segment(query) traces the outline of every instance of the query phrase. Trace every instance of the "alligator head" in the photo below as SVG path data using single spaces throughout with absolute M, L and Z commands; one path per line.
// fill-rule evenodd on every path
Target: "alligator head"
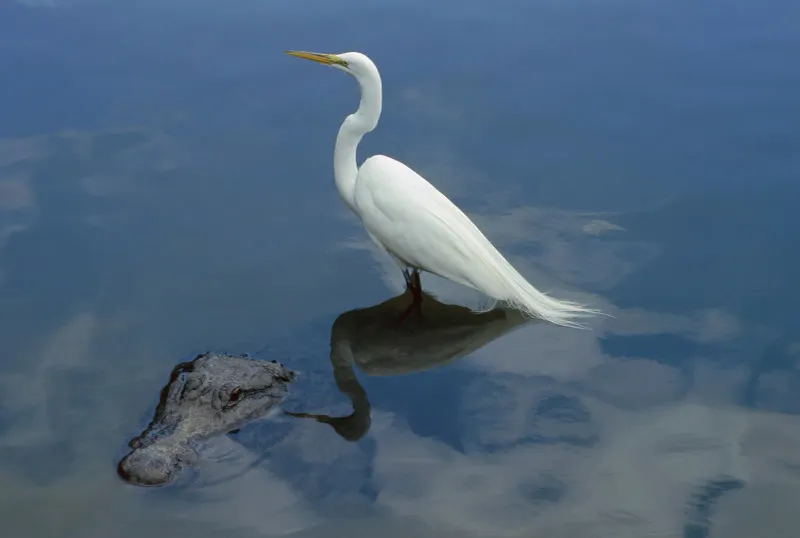
M 263 417 L 286 396 L 288 383 L 293 381 L 296 374 L 275 361 L 267 362 L 243 356 L 209 353 L 199 355 L 192 361 L 178 364 L 173 370 L 168 384 L 163 388 L 154 418 L 142 434 L 130 441 L 131 452 L 118 463 L 118 474 L 132 484 L 147 486 L 162 485 L 173 481 L 183 466 L 192 464 L 197 458 L 195 444 L 199 441 L 234 430 L 253 420 Z

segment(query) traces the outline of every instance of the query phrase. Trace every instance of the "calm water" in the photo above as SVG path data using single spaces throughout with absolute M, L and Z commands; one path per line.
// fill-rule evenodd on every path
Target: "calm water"
M 795 212 L 800 191 L 800 6 L 791 0 L 700 5 L 686 0 L 366 2 L 214 1 L 3 0 L 0 7 L 0 519 L 7 538 L 142 536 L 295 535 L 305 537 L 386 536 L 713 537 L 797 536 L 800 487 L 800 226 Z M 358 103 L 356 84 L 345 75 L 282 55 L 286 49 L 368 52 L 384 73 L 385 112 L 379 127 L 361 146 L 361 156 L 385 152 L 413 166 L 462 206 L 534 284 L 564 297 L 591 302 L 616 317 L 594 321 L 592 332 L 465 315 L 472 328 L 419 335 L 370 329 L 370 317 L 347 312 L 378 305 L 402 292 L 402 275 L 374 249 L 333 188 L 331 152 L 338 124 Z M 281 415 L 209 442 L 198 465 L 167 488 L 137 488 L 121 481 L 114 470 L 130 439 L 145 428 L 174 364 L 210 348 L 280 360 L 302 373 L 283 408 L 344 418 L 332 424 Z M 469 305 L 480 299 L 453 285 L 425 276 L 422 283 L 444 303 Z M 329 350 L 358 341 L 352 364 Z

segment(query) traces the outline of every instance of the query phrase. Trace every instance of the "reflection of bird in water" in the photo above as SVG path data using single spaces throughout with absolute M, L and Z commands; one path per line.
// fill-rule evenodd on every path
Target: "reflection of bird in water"
M 423 316 L 411 317 L 405 325 L 396 324 L 397 315 L 402 312 L 411 291 L 406 292 L 375 306 L 345 312 L 336 319 L 331 330 L 330 357 L 337 386 L 350 400 L 354 409 L 353 413 L 344 417 L 305 413 L 286 413 L 295 417 L 310 418 L 329 425 L 342 437 L 349 441 L 357 441 L 367 433 L 371 424 L 371 406 L 366 392 L 359 382 L 353 368 L 354 364 L 369 375 L 377 376 L 398 375 L 422 371 L 451 362 L 473 352 L 523 324 L 529 320 L 518 310 L 498 308 L 477 314 L 466 307 L 441 303 L 434 297 L 423 292 L 425 299 L 420 305 Z
M 376 128 L 382 109 L 382 84 L 380 75 L 374 63 L 363 54 L 352 52 L 336 55 L 294 51 L 288 54 L 334 67 L 351 75 L 360 83 L 361 99 L 358 110 L 346 118 L 338 133 L 334 154 L 334 177 L 339 193 L 349 207 L 362 221 L 370 238 L 382 249 L 388 252 L 401 269 L 412 296 L 412 304 L 401 315 L 401 320 L 421 304 L 422 292 L 419 271 L 425 271 L 478 290 L 531 316 L 564 326 L 581 327 L 577 319 L 600 312 L 572 302 L 555 299 L 537 290 L 512 266 L 467 216 L 443 194 L 425 179 L 404 164 L 383 155 L 376 155 L 369 158 L 358 168 L 356 156 L 357 146 L 364 135 Z

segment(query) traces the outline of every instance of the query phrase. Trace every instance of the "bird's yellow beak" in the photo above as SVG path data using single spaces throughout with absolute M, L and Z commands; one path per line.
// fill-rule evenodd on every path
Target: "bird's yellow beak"
M 286 51 L 286 54 L 300 58 L 315 61 L 327 65 L 338 65 L 344 67 L 348 66 L 347 62 L 335 54 L 330 54 L 310 52 L 300 51 Z

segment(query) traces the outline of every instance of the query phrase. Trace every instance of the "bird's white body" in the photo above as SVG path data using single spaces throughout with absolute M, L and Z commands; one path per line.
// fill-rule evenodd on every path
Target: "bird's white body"
M 465 214 L 427 180 L 402 163 L 384 155 L 371 156 L 358 168 L 356 161 L 357 146 L 364 134 L 374 129 L 380 116 L 382 97 L 381 78 L 375 65 L 363 54 L 318 55 L 314 53 L 298 53 L 303 57 L 325 63 L 349 72 L 359 81 L 362 92 L 359 111 L 348 116 L 340 129 L 334 153 L 334 172 L 337 188 L 344 201 L 361 220 L 371 239 L 381 248 L 388 252 L 402 269 L 411 268 L 428 272 L 480 291 L 497 300 L 504 301 L 529 315 L 561 325 L 579 327 L 575 319 L 599 312 L 574 303 L 555 299 L 537 290 L 521 276 Z
M 502 295 L 502 291 L 494 289 L 491 275 L 483 274 L 490 269 L 489 265 L 481 262 L 482 258 L 493 258 L 499 253 L 472 221 L 443 194 L 421 176 L 400 162 L 382 155 L 376 155 L 366 160 L 359 170 L 355 191 L 355 203 L 356 211 L 373 241 L 388 252 L 400 265 L 419 269 L 479 290 L 495 298 Z

